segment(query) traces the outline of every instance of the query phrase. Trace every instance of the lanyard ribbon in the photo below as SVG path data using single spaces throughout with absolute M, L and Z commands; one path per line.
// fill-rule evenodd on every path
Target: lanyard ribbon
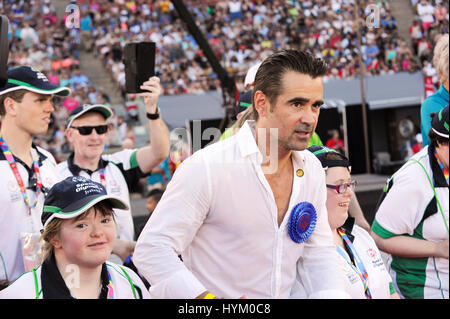
M 105 187 L 106 190 L 106 182 L 105 177 L 104 170 L 103 168 L 99 170 L 100 180 L 101 184 Z
M 367 299 L 372 299 L 369 287 L 369 282 L 368 274 L 362 261 L 353 245 L 353 244 L 345 233 L 339 227 L 337 230 L 338 233 L 343 239 L 348 246 L 354 258 L 356 265 L 351 262 L 348 257 L 342 249 L 341 247 L 337 246 L 337 250 L 340 254 L 349 264 L 353 270 L 357 273 L 360 278 L 362 282 L 364 287 L 364 291 Z
M 114 287 L 109 270 L 108 272 L 108 276 L 109 282 L 107 286 L 108 290 L 107 297 L 107 299 L 114 299 Z
M 30 201 L 27 194 L 22 178 L 17 167 L 17 163 L 15 160 L 13 155 L 9 149 L 8 145 L 6 143 L 0 133 L 0 146 L 3 153 L 9 164 L 18 184 L 23 197 L 23 199 L 28 210 L 28 215 L 31 215 L 31 210 L 37 206 L 38 202 L 38 197 L 42 189 L 42 183 L 39 168 L 39 162 L 38 155 L 35 149 L 31 149 L 31 153 L 33 162 L 34 173 L 36 177 L 36 200 L 34 204 L 30 206 Z
M 106 181 L 103 167 L 102 169 L 99 170 L 100 182 L 105 189 L 106 189 Z M 78 176 L 80 176 L 80 173 L 78 173 Z
M 449 184 L 449 170 L 445 168 L 444 164 L 443 164 L 439 158 L 436 150 L 434 150 L 434 155 L 441 169 L 446 180 L 447 184 Z

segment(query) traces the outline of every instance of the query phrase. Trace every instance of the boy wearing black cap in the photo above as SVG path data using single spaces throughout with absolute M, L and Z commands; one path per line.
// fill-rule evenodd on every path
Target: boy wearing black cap
M 0 185 L 0 232 L 2 236 L 0 243 L 0 282 L 6 283 L 15 280 L 21 273 L 34 267 L 37 261 L 35 251 L 39 246 L 35 245 L 37 234 L 41 226 L 40 219 L 45 192 L 58 180 L 55 160 L 50 153 L 32 144 L 32 137 L 47 132 L 51 114 L 55 110 L 50 100 L 54 94 L 62 96 L 70 95 L 70 88 L 60 87 L 51 84 L 44 74 L 30 67 L 23 66 L 9 70 L 7 83 L 0 90 L 0 114 L 1 118 L 0 145 L 0 174 L 2 178 Z
M 105 188 L 100 184 L 83 177 L 69 177 L 51 187 L 45 202 L 41 219 L 44 226 L 42 233 L 44 262 L 38 267 L 24 274 L 9 287 L 0 292 L 0 298 L 37 299 L 133 299 L 150 298 L 149 294 L 139 277 L 130 269 L 106 261 L 111 253 L 116 235 L 116 228 L 113 208 L 127 209 L 128 205 L 120 199 L 107 194 Z
M 372 235 L 380 249 L 392 255 L 388 262 L 390 271 L 398 292 L 403 298 L 420 299 L 449 299 L 449 230 L 448 226 L 449 212 L 449 105 L 434 115 L 429 133 L 430 144 L 416 154 L 391 177 L 385 187 L 372 227 Z

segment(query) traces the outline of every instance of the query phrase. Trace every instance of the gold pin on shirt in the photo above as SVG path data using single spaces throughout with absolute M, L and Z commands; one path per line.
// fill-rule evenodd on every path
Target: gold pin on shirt
M 296 174 L 298 177 L 303 177 L 304 173 L 305 172 L 301 169 L 297 169 Z

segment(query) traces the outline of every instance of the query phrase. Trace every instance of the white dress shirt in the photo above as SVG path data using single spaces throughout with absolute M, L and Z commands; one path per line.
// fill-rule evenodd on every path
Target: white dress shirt
M 289 208 L 279 228 L 277 218 L 277 208 L 273 193 L 261 169 L 262 157 L 254 138 L 254 121 L 247 121 L 236 135 L 200 150 L 182 163 L 175 173 L 156 209 L 138 239 L 133 260 L 139 271 L 151 284 L 150 293 L 157 298 L 194 298 L 207 290 L 218 297 L 238 298 L 244 295 L 248 298 L 289 298 L 299 268 L 303 270 L 298 276 L 307 278 L 303 287 L 307 297 L 333 298 L 345 297 L 343 278 L 336 265 L 338 258 L 327 219 L 325 177 L 320 161 L 309 151 L 293 151 L 294 180 L 290 199 Z M 316 227 L 310 238 L 303 244 L 295 243 L 289 236 L 287 227 L 291 210 L 297 203 L 308 201 L 314 205 L 318 216 Z M 304 171 L 303 177 L 296 177 L 297 168 Z M 183 262 L 177 256 L 182 255 Z

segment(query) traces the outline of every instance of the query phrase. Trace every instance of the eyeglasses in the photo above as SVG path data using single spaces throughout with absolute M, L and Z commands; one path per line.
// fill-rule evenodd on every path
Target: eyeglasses
M 338 192 L 336 193 L 342 194 L 346 193 L 349 189 L 353 192 L 357 184 L 358 183 L 354 180 L 349 183 L 345 183 L 337 185 L 332 185 L 326 184 L 327 189 L 328 188 L 334 189 Z
M 70 128 L 77 129 L 81 135 L 90 135 L 92 132 L 94 128 L 97 133 L 97 134 L 101 135 L 106 133 L 108 129 L 108 126 L 106 125 L 100 125 L 96 126 L 80 126 L 78 127 L 74 126 L 70 126 Z

